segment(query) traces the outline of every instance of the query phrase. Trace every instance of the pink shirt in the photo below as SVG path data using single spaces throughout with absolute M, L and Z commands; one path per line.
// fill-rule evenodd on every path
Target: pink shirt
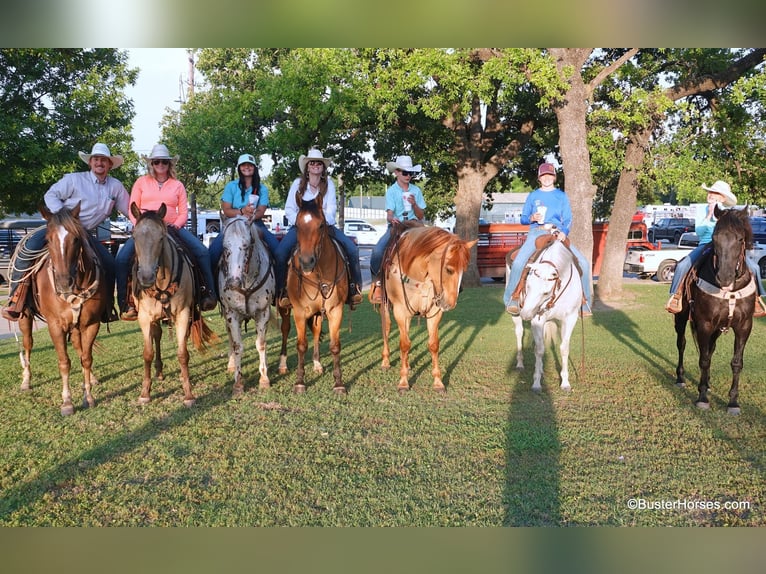
M 161 188 L 155 178 L 147 174 L 138 178 L 133 185 L 130 197 L 130 204 L 135 202 L 141 211 L 157 211 L 163 202 L 168 207 L 164 220 L 167 224 L 180 228 L 186 226 L 188 215 L 187 194 L 184 186 L 178 179 L 170 178 L 162 184 Z M 135 225 L 135 218 L 131 212 L 129 218 Z

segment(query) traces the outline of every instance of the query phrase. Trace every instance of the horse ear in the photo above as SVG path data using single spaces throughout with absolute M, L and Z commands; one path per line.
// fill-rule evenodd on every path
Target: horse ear
M 130 209 L 131 214 L 133 215 L 136 220 L 137 220 L 141 217 L 141 212 L 135 202 L 131 202 Z
M 77 201 L 79 202 L 71 209 L 71 215 L 76 218 L 79 218 L 79 216 L 81 208 L 81 201 Z
M 718 220 L 724 212 L 726 210 L 724 210 L 720 208 L 718 203 L 716 203 L 714 207 L 714 215 Z
M 163 220 L 167 212 L 167 207 L 165 203 L 163 202 L 157 212 L 159 217 Z
M 465 243 L 466 248 L 470 250 L 475 245 L 478 243 L 478 238 L 472 241 L 466 242 Z
M 52 213 L 47 207 L 44 203 L 39 206 L 39 210 L 41 214 L 46 221 L 49 221 L 52 215 Z

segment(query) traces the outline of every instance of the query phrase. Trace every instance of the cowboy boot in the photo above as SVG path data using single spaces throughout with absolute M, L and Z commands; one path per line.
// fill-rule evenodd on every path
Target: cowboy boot
M 763 301 L 760 295 L 756 295 L 753 317 L 756 318 L 760 318 L 766 316 L 766 306 Z
M 137 320 L 138 315 L 137 311 L 135 307 L 135 303 L 131 288 L 129 286 L 127 297 L 127 302 L 124 306 L 120 315 L 120 319 L 126 321 L 133 321 Z
M 681 293 L 676 292 L 671 295 L 665 306 L 665 310 L 672 314 L 676 314 L 681 312 L 683 307 L 682 301 L 682 297 Z
M 371 304 L 382 304 L 383 300 L 383 290 L 382 283 L 380 279 L 376 279 L 372 284 L 369 294 L 369 300 Z
M 362 296 L 361 291 L 359 287 L 356 283 L 350 282 L 349 285 L 349 289 L 348 304 L 351 310 L 355 310 L 356 306 L 360 304 L 362 300 Z

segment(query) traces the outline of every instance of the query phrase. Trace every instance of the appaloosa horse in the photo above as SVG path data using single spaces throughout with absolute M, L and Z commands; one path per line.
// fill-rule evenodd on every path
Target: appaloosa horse
M 398 326 L 401 365 L 398 389 L 400 393 L 410 390 L 408 377 L 410 372 L 409 356 L 411 345 L 409 334 L 411 320 L 416 314 L 425 317 L 429 336 L 428 345 L 432 360 L 433 389 L 440 393 L 445 391 L 439 361 L 439 340 L 438 327 L 444 312 L 454 308 L 457 303 L 462 276 L 470 261 L 470 250 L 478 240 L 467 242 L 452 233 L 437 227 L 421 227 L 405 229 L 401 234 L 392 237 L 383 265 L 384 298 L 380 308 L 383 337 L 382 368 L 387 371 L 390 367 L 390 357 L 389 338 L 391 323 L 388 307 L 393 307 L 393 314 Z
M 690 272 L 685 279 L 682 311 L 675 315 L 675 326 L 678 357 L 676 372 L 676 385 L 684 386 L 684 370 L 683 361 L 686 342 L 685 334 L 687 322 L 691 323 L 691 330 L 699 351 L 700 379 L 696 404 L 701 409 L 709 409 L 710 364 L 719 336 L 731 329 L 734 333 L 734 350 L 731 362 L 732 380 L 729 392 L 728 413 L 739 414 L 738 393 L 739 378 L 743 367 L 744 350 L 751 332 L 755 299 L 758 295 L 756 279 L 746 265 L 746 250 L 752 248 L 753 236 L 746 208 L 722 210 L 716 206 L 714 214 L 718 220 L 714 230 L 711 249 L 701 257 L 696 273 Z
M 270 256 L 265 244 L 261 241 L 257 227 L 244 217 L 240 216 L 225 221 L 223 231 L 223 253 L 219 263 L 218 282 L 219 291 L 229 342 L 229 356 L 228 371 L 234 374 L 233 396 L 238 396 L 244 392 L 241 364 L 244 347 L 242 339 L 242 325 L 252 319 L 255 323 L 256 335 L 256 346 L 259 356 L 259 388 L 266 389 L 270 387 L 266 354 L 266 333 L 271 314 L 271 302 L 275 292 L 275 278 Z
M 108 283 L 100 260 L 88 234 L 79 221 L 80 203 L 73 208 L 52 213 L 43 206 L 41 213 L 48 222 L 46 231 L 47 253 L 40 261 L 40 265 L 32 270 L 33 309 L 25 309 L 19 321 L 24 350 L 20 355 L 23 372 L 21 390 L 29 390 L 31 381 L 30 357 L 33 346 L 33 325 L 34 315 L 41 316 L 48 325 L 48 330 L 58 356 L 58 366 L 62 381 L 62 397 L 61 414 L 66 416 L 74 413 L 70 385 L 70 373 L 71 363 L 67 350 L 67 338 L 70 340 L 80 359 L 84 382 L 83 408 L 95 406 L 95 400 L 92 394 L 92 385 L 98 383 L 92 372 L 93 357 L 92 353 L 95 340 L 100 328 L 101 319 L 110 301 Z

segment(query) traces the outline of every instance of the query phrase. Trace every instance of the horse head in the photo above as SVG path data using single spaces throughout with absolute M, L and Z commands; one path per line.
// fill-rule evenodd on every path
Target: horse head
M 84 231 L 79 221 L 80 203 L 78 202 L 72 209 L 62 208 L 58 213 L 52 213 L 46 207 L 41 207 L 41 213 L 48 223 L 46 237 L 56 293 L 60 295 L 69 295 L 73 293 L 75 287 L 79 260 L 86 240 Z
M 299 210 L 295 221 L 297 242 L 296 247 L 296 255 L 301 271 L 305 274 L 313 272 L 319 260 L 321 247 L 323 240 L 327 235 L 327 225 L 321 203 L 321 195 L 314 199 L 306 201 L 298 200 Z
M 746 205 L 743 209 L 732 209 L 722 210 L 716 205 L 714 213 L 718 220 L 715 227 L 712 240 L 713 250 L 713 268 L 717 284 L 724 290 L 734 290 L 736 281 L 748 273 L 745 259 L 746 250 L 752 248 L 753 236 Z
M 565 313 L 579 308 L 582 297 L 581 282 L 574 265 L 574 257 L 571 251 L 559 241 L 554 241 L 548 247 L 544 249 L 536 260 L 527 263 L 528 271 L 524 288 L 520 313 L 521 318 L 528 321 L 553 309 L 562 308 Z
M 133 234 L 136 256 L 136 281 L 140 287 L 145 289 L 155 285 L 164 241 L 167 235 L 167 227 L 163 219 L 167 212 L 167 206 L 163 203 L 157 211 L 148 211 L 142 212 L 133 201 L 130 207 L 132 213 L 136 219 Z
M 258 269 L 251 269 L 250 265 L 255 247 L 260 240 L 256 226 L 251 224 L 249 220 L 243 217 L 235 217 L 227 221 L 223 230 L 223 260 L 225 264 L 221 266 L 225 273 L 225 280 L 224 289 L 240 289 L 245 286 L 248 274 L 258 273 Z

